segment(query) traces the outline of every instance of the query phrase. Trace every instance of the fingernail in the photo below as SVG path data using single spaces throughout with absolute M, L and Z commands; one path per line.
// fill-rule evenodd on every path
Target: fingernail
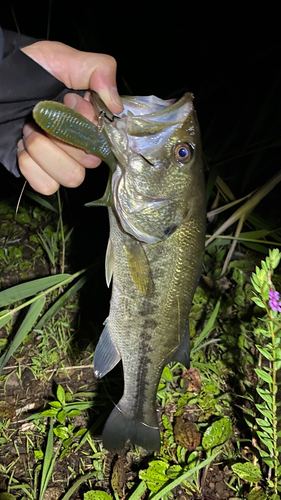
M 22 138 L 17 144 L 17 151 L 20 152 L 23 150 L 24 150 L 24 143 Z
M 110 90 L 110 94 L 112 102 L 116 105 L 120 107 L 123 111 L 123 108 L 124 110 L 122 102 L 118 93 L 118 91 L 116 87 L 112 86 Z
M 23 134 L 24 138 L 27 138 L 31 133 L 32 132 L 34 131 L 34 126 L 33 128 L 30 124 L 26 124 L 23 128 Z
M 77 103 L 77 100 L 74 94 L 68 94 L 67 101 L 67 105 L 69 108 L 74 109 Z

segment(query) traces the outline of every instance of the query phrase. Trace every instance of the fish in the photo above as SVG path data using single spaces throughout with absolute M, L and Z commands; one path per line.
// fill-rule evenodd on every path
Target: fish
M 122 360 L 124 377 L 124 393 L 106 421 L 102 435 L 104 447 L 109 450 L 121 450 L 128 441 L 143 448 L 149 452 L 159 451 L 161 443 L 156 407 L 157 390 L 163 369 L 168 363 L 176 361 L 190 368 L 189 314 L 194 294 L 201 272 L 204 249 L 206 216 L 204 174 L 202 160 L 200 131 L 191 93 L 186 93 L 179 99 L 163 100 L 155 96 L 122 97 L 124 111 L 119 115 L 113 115 L 95 93 L 92 97 L 93 104 L 99 116 L 98 126 L 88 122 L 85 118 L 61 104 L 46 102 L 37 104 L 33 114 L 37 123 L 50 134 L 100 157 L 109 165 L 109 179 L 104 196 L 99 200 L 86 204 L 90 206 L 103 205 L 108 207 L 110 230 L 105 262 L 105 272 L 107 285 L 112 287 L 109 316 L 106 320 L 94 354 L 94 373 L 97 378 L 102 378 Z

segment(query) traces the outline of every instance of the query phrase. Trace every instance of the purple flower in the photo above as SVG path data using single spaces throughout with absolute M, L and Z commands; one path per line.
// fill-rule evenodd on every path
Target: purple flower
M 277 291 L 275 291 L 271 288 L 269 292 L 269 302 L 270 308 L 274 311 L 276 311 L 281 312 L 281 302 L 279 302 L 279 292 Z

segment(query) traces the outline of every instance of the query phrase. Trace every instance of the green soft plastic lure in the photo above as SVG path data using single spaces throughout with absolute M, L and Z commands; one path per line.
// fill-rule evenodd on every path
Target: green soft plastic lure
M 88 203 L 87 206 L 95 206 L 99 205 L 110 206 L 111 184 L 112 175 L 116 168 L 116 160 L 112 152 L 110 144 L 105 135 L 101 132 L 97 126 L 80 114 L 60 103 L 49 101 L 41 101 L 33 108 L 33 116 L 37 124 L 46 132 L 52 136 L 66 143 L 84 150 L 88 153 L 96 155 L 109 166 L 109 177 L 105 193 L 101 199 Z

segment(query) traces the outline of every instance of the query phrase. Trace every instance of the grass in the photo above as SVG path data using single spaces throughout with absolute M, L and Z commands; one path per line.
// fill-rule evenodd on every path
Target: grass
M 243 259 L 229 261 L 222 278 L 222 270 L 230 243 L 224 246 L 218 236 L 207 248 L 204 263 L 206 282 L 202 281 L 196 291 L 190 317 L 192 371 L 188 372 L 178 362 L 165 368 L 159 385 L 158 399 L 162 414 L 162 447 L 159 454 L 149 459 L 123 488 L 133 500 L 150 491 L 150 498 L 172 498 L 179 485 L 187 494 L 199 494 L 205 486 L 211 464 L 217 457 L 230 467 L 231 475 L 229 487 L 235 491 L 238 498 L 250 498 L 257 490 L 276 500 L 280 490 L 280 471 L 278 439 L 278 400 L 276 394 L 278 385 L 280 324 L 278 313 L 272 316 L 268 303 L 269 278 L 274 286 L 279 253 L 277 249 L 266 258 L 253 276 L 253 284 L 249 282 L 250 270 L 254 268 L 251 254 L 241 248 Z M 78 353 L 73 348 L 75 329 L 71 328 L 71 317 L 78 304 L 70 303 L 87 279 L 85 272 L 72 274 L 53 275 L 11 287 L 0 293 L 2 327 L 13 340 L 7 345 L 1 358 L 2 384 L 0 442 L 4 451 L 13 445 L 15 433 L 28 450 L 25 483 L 16 478 L 16 473 L 21 455 L 16 449 L 12 467 L 1 465 L 0 473 L 6 484 L 7 492 L 17 497 L 20 492 L 30 498 L 42 498 L 49 487 L 57 483 L 56 475 L 66 460 L 72 457 L 79 457 L 78 463 L 68 469 L 69 479 L 63 481 L 64 498 L 68 498 L 83 487 L 94 499 L 103 494 L 95 488 L 105 487 L 105 471 L 108 455 L 93 437 L 107 416 L 108 394 L 104 384 L 105 392 L 90 391 L 87 383 L 78 391 L 67 390 L 72 381 L 57 385 L 56 398 L 49 402 L 48 407 L 21 420 L 24 430 L 14 429 L 13 416 L 16 407 L 5 405 L 5 381 L 10 379 L 5 366 L 11 356 L 15 356 L 18 378 L 20 382 L 23 368 L 27 365 L 37 380 L 48 381 L 53 375 L 88 370 L 88 363 L 75 366 L 71 361 Z M 27 308 L 28 311 L 15 334 L 11 323 L 15 314 Z M 115 485 L 111 470 L 109 483 L 116 499 L 121 488 Z M 142 451 L 134 447 L 130 452 L 133 462 L 140 459 Z M 188 419 L 189 410 L 195 417 L 195 424 Z M 22 357 L 27 360 L 27 364 L 17 361 Z M 277 272 L 276 285 L 278 289 L 280 279 Z M 263 316 L 262 307 L 266 309 L 267 319 Z M 270 334 L 272 339 L 271 345 L 266 339 Z M 267 285 L 260 283 L 261 274 Z M 258 243 L 267 243 L 262 232 L 263 238 Z M 268 421 L 273 428 L 269 433 Z

